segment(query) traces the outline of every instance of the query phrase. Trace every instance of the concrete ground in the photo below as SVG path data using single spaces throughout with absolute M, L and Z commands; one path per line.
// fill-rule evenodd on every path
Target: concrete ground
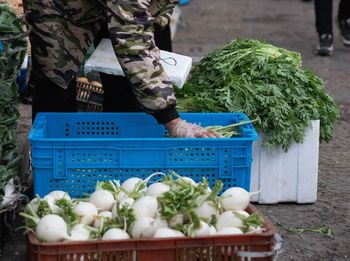
M 317 41 L 317 36 L 314 25 L 314 17 L 313 2 L 306 2 L 299 0 L 191 0 L 190 4 L 181 8 L 182 12 L 182 26 L 177 30 L 174 41 L 174 51 L 193 57 L 201 57 L 218 48 L 236 37 L 263 39 L 281 47 L 297 51 L 302 54 L 304 66 L 311 69 L 320 75 L 326 82 L 326 87 L 328 91 L 336 100 L 342 113 L 341 118 L 337 124 L 334 139 L 329 143 L 320 145 L 318 201 L 314 204 L 300 205 L 296 204 L 258 205 L 258 208 L 276 224 L 282 224 L 285 228 L 278 226 L 279 232 L 285 240 L 285 250 L 280 256 L 279 260 L 332 260 L 336 261 L 350 260 L 350 195 L 349 191 L 350 179 L 350 158 L 349 154 L 350 144 L 350 48 L 344 47 L 341 43 L 338 31 L 334 23 L 335 41 L 335 49 L 333 57 L 318 57 L 313 54 L 313 48 Z M 14 244 L 8 243 L 0 260 L 25 260 L 24 240 L 18 232 Z M 19 143 L 26 151 L 26 140 L 25 136 L 30 127 L 30 106 L 19 104 L 21 119 L 19 123 L 20 138 Z M 293 232 L 289 232 L 286 228 L 319 228 L 326 226 L 330 227 L 334 235 L 334 239 L 318 233 L 305 232 L 301 236 Z M 340 1 L 334 1 L 334 14 Z
M 305 228 L 329 226 L 334 234 L 334 239 L 315 233 L 306 232 L 300 236 L 281 227 L 277 227 L 285 241 L 285 250 L 278 260 L 350 260 L 350 239 L 349 235 L 350 215 L 350 177 L 349 173 L 350 167 L 349 156 L 350 142 L 350 116 L 349 112 L 350 98 L 350 49 L 343 46 L 340 39 L 339 31 L 334 22 L 335 48 L 333 57 L 319 57 L 312 54 L 317 41 L 317 36 L 314 24 L 314 13 L 313 2 L 304 2 L 300 0 L 222 0 L 218 1 L 206 0 L 192 0 L 189 5 L 182 8 L 184 27 L 177 32 L 174 43 L 174 51 L 180 53 L 194 57 L 201 57 L 237 37 L 262 39 L 281 47 L 300 52 L 302 56 L 304 66 L 316 72 L 325 80 L 328 92 L 335 98 L 342 112 L 342 116 L 336 127 L 334 138 L 329 144 L 320 144 L 318 201 L 314 204 L 302 205 L 293 204 L 259 205 L 258 208 L 276 224 L 280 224 L 287 228 Z M 339 1 L 333 1 L 335 16 Z

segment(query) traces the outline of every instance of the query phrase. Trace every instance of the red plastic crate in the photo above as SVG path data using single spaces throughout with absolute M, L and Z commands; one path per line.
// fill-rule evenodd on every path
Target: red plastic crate
M 27 243 L 28 259 L 32 261 L 85 261 L 89 260 L 118 261 L 130 260 L 147 261 L 176 261 L 209 260 L 257 260 L 261 261 L 266 260 L 275 260 L 282 247 L 282 240 L 278 234 L 276 227 L 253 206 L 249 205 L 247 209 L 249 213 L 258 212 L 264 219 L 264 225 L 265 231 L 261 234 L 249 234 L 229 236 L 217 236 L 190 238 L 162 239 L 123 240 L 71 242 L 53 243 L 39 243 L 34 234 L 30 234 L 27 239 Z

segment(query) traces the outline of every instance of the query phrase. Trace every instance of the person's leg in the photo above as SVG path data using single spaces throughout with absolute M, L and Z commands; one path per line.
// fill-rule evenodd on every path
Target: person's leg
M 319 37 L 319 44 L 316 48 L 315 54 L 322 55 L 327 56 L 332 54 L 333 48 L 333 43 L 332 20 L 332 0 L 315 0 L 315 9 L 316 27 Z
M 338 22 L 339 26 L 343 39 L 343 44 L 348 47 L 350 47 L 350 1 L 348 0 L 341 0 L 339 4 L 338 15 Z
M 326 34 L 332 34 L 332 0 L 316 0 L 314 1 L 315 7 L 316 27 L 317 31 L 319 35 Z
M 65 89 L 57 85 L 46 76 L 41 70 L 34 57 L 32 57 L 32 65 L 30 77 L 28 87 L 33 89 L 32 104 L 32 120 L 34 121 L 37 113 L 42 112 L 73 112 L 77 111 L 76 92 L 76 81 L 73 79 L 67 89 Z
M 162 28 L 160 26 L 156 25 L 155 26 L 155 34 L 154 32 L 155 38 L 155 42 L 158 48 L 165 51 L 172 52 L 172 47 L 171 34 L 170 27 L 169 23 L 166 27 Z

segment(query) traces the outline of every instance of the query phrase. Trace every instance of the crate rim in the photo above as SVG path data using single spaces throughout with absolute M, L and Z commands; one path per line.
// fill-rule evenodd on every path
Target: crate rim
M 65 140 L 74 141 L 88 141 L 92 140 L 97 141 L 104 141 L 107 139 L 104 137 L 97 137 L 89 138 L 91 137 L 73 138 L 57 138 L 53 137 L 49 138 L 38 137 L 34 134 L 37 124 L 46 116 L 72 116 L 77 117 L 80 115 L 91 116 L 92 120 L 93 118 L 98 115 L 104 116 L 119 115 L 129 116 L 148 115 L 144 112 L 41 112 L 37 114 L 27 138 L 31 141 L 67 141 Z M 188 115 L 190 116 L 195 115 L 201 115 L 205 114 L 212 115 L 239 115 L 243 116 L 247 119 L 250 120 L 247 115 L 241 112 L 181 112 L 179 116 Z M 158 138 L 147 138 L 147 140 L 152 141 L 162 141 L 166 140 L 170 142 L 181 141 L 191 142 L 198 141 L 198 139 L 190 138 L 181 138 L 163 137 Z M 254 126 L 250 123 L 249 125 L 253 126 L 252 130 L 250 135 L 245 137 L 237 136 L 242 141 L 251 141 L 258 140 L 259 136 Z M 221 142 L 226 142 L 230 140 L 237 138 L 235 137 L 231 138 L 200 138 L 200 141 L 208 142 L 212 141 Z M 113 141 L 121 141 L 125 140 L 132 141 L 142 141 L 146 138 L 118 138 L 108 137 L 108 140 Z

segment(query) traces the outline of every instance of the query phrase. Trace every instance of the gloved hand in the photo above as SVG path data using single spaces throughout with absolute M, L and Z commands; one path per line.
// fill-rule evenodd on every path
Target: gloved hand
M 179 118 L 178 118 L 174 120 L 173 120 L 166 124 L 169 134 L 172 137 L 185 138 L 219 138 L 222 136 L 221 135 L 212 130 L 208 130 L 198 125 L 186 122 L 186 121 Z

